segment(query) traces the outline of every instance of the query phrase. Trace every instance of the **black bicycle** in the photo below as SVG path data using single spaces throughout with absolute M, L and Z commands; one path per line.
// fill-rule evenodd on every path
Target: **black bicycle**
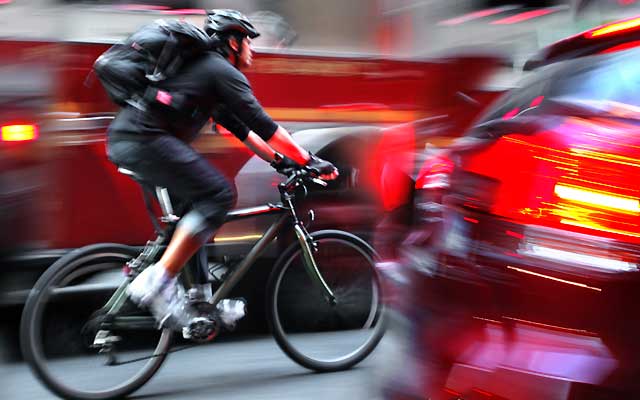
M 140 388 L 157 372 L 169 353 L 181 349 L 172 347 L 173 330 L 159 329 L 155 319 L 146 311 L 138 308 L 128 298 L 125 290 L 134 277 L 160 257 L 179 219 L 174 213 L 168 191 L 163 188 L 155 188 L 154 195 L 161 207 L 163 227 L 153 218 L 159 233 L 156 239 L 147 243 L 143 251 L 119 244 L 95 244 L 72 251 L 53 264 L 40 278 L 30 293 L 23 312 L 20 335 L 22 351 L 33 372 L 45 386 L 61 397 L 77 399 L 110 399 L 125 396 Z M 309 233 L 296 213 L 295 200 L 310 182 L 326 186 L 310 169 L 303 168 L 288 171 L 286 180 L 278 185 L 281 203 L 236 210 L 229 213 L 226 221 L 271 214 L 280 215 L 245 256 L 232 268 L 209 298 L 203 300 L 196 290 L 202 283 L 202 275 L 185 268 L 179 278 L 184 294 L 205 317 L 200 330 L 194 329 L 193 342 L 216 344 L 215 337 L 222 325 L 215 318 L 217 304 L 225 298 L 276 237 L 293 237 L 292 242 L 278 258 L 267 283 L 266 300 L 268 323 L 279 347 L 293 360 L 302 366 L 319 372 L 344 370 L 354 366 L 370 354 L 382 338 L 384 330 L 382 292 L 375 268 L 376 252 L 364 241 L 351 233 L 335 230 L 324 230 Z M 141 182 L 134 172 L 120 169 L 124 173 Z M 151 196 L 144 195 L 149 209 Z

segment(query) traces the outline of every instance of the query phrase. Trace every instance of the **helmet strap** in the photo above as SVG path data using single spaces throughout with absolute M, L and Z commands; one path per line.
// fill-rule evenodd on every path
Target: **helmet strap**
M 240 55 L 242 51 L 243 41 L 242 41 L 239 43 L 238 50 L 233 52 L 235 52 L 235 66 L 238 70 L 239 69 L 239 65 Z
M 234 66 L 239 70 L 239 66 L 240 56 L 242 52 L 244 44 L 244 37 L 236 36 L 232 36 L 235 38 L 237 45 L 238 43 L 237 50 L 233 49 L 234 48 L 230 46 L 231 50 L 234 54 L 235 55 L 235 59 Z

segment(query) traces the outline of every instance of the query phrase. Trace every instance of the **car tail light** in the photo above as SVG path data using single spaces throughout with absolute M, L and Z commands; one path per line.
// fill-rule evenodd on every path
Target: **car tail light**
M 39 130 L 37 125 L 31 124 L 14 124 L 10 125 L 4 125 L 0 126 L 1 138 L 2 142 L 24 142 L 33 141 L 37 139 L 39 135 Z
M 415 188 L 418 189 L 443 189 L 449 187 L 450 174 L 452 173 L 454 165 L 450 158 L 445 154 L 443 153 L 427 159 L 419 171 L 416 181 Z
M 442 220 L 443 202 L 443 197 L 450 187 L 451 175 L 454 169 L 454 163 L 445 152 L 428 157 L 422 166 L 416 178 L 414 204 L 417 213 L 416 215 L 422 222 L 433 223 Z
M 635 213 L 640 213 L 640 202 L 637 198 L 633 198 L 621 196 L 609 192 L 597 191 L 584 187 L 563 184 L 557 183 L 554 188 L 554 192 L 559 198 L 599 208 L 616 211 Z
M 463 158 L 457 175 L 472 177 L 473 185 L 463 180 L 451 184 L 452 192 L 470 191 L 469 186 L 479 188 L 464 198 L 480 198 L 487 207 L 472 207 L 510 221 L 526 225 L 536 225 L 632 242 L 640 242 L 640 182 L 638 152 L 640 141 L 635 140 L 633 134 L 635 126 L 612 125 L 604 121 L 591 122 L 586 120 L 568 119 L 566 124 L 552 132 L 540 132 L 534 135 L 509 135 L 501 138 L 488 148 Z

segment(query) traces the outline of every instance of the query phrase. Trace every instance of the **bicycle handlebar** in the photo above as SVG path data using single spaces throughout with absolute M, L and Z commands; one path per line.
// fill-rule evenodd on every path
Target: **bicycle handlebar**
M 304 166 L 297 168 L 292 168 L 285 170 L 279 172 L 289 178 L 278 186 L 286 192 L 291 192 L 301 185 L 304 185 L 305 182 L 312 182 L 321 186 L 325 187 L 329 184 L 327 182 L 319 178 L 319 173 L 314 169 Z

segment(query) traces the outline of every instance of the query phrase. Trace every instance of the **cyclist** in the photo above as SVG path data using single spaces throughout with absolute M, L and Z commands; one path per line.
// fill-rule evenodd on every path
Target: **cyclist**
M 210 118 L 230 131 L 257 155 L 278 169 L 291 162 L 312 167 L 319 171 L 321 179 L 330 180 L 338 177 L 338 171 L 331 163 L 314 156 L 294 142 L 290 134 L 270 118 L 255 98 L 248 80 L 241 71 L 252 65 L 252 40 L 260 35 L 246 16 L 235 10 L 212 10 L 207 12 L 204 29 L 216 44 L 213 50 L 204 54 L 183 67 L 176 76 L 166 79 L 159 87 L 167 96 L 178 97 L 185 106 L 178 113 L 152 106 L 143 108 L 128 106 L 122 108 L 109 128 L 107 150 L 109 159 L 117 165 L 134 171 L 150 184 L 166 187 L 171 195 L 190 205 L 189 211 L 182 216 L 170 241 L 160 260 L 142 272 L 130 285 L 128 291 L 132 301 L 149 308 L 160 324 L 180 328 L 187 326 L 194 314 L 176 285 L 176 276 L 187 262 L 215 233 L 234 203 L 234 192 L 231 185 L 223 175 L 189 145 Z M 282 161 L 275 161 L 277 151 L 286 156 Z

